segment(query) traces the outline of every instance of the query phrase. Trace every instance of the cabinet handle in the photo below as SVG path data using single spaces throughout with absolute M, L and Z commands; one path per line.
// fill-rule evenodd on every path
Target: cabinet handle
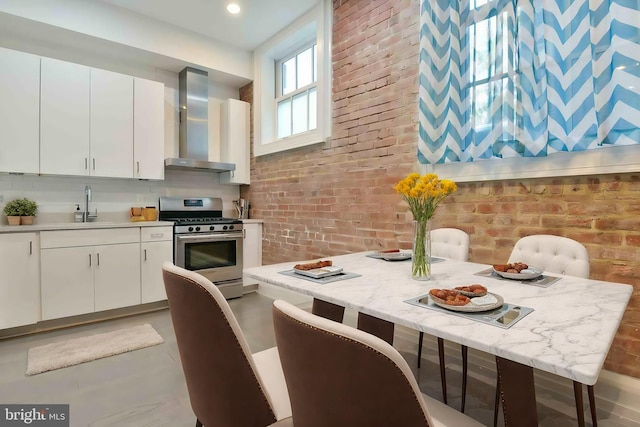
M 94 172 L 96 168 L 96 161 L 94 157 L 93 159 L 93 168 Z
M 33 254 L 32 245 L 33 247 L 32 243 L 34 242 L 30 241 L 29 244 L 29 254 L 31 255 Z
M 144 249 L 144 261 L 147 261 L 147 251 L 148 250 Z
M 139 175 L 140 171 L 140 162 L 138 161 L 136 162 L 137 166 L 137 172 Z
M 91 268 L 92 264 L 92 256 L 93 255 L 89 254 L 89 265 Z
M 164 236 L 164 233 L 151 233 L 151 237 L 154 237 L 159 238 Z
M 246 239 L 246 229 L 243 228 L 242 232 L 243 230 L 243 239 Z
M 97 266 L 101 265 L 100 264 L 100 257 L 98 252 L 97 254 Z
M 85 158 L 85 170 L 89 169 L 88 168 L 88 158 Z

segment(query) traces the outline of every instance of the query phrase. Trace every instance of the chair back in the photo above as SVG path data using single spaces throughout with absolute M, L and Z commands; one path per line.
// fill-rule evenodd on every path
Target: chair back
M 409 367 L 398 351 L 386 342 L 363 331 L 309 313 L 284 301 L 276 300 L 273 306 L 273 318 L 277 345 L 290 397 L 294 424 L 306 427 L 343 427 L 362 426 L 373 427 L 392 426 L 415 427 L 434 426 L 416 381 Z
M 465 231 L 454 228 L 441 228 L 439 229 L 435 229 L 430 232 L 431 242 L 431 252 L 432 256 L 448 258 L 460 261 L 468 261 L 470 240 L 469 236 Z
M 572 239 L 560 236 L 550 235 L 530 235 L 522 238 L 516 242 L 508 261 L 509 263 L 516 262 L 523 262 L 541 268 L 545 271 L 552 273 L 556 273 L 584 278 L 588 278 L 590 270 L 589 257 L 587 250 L 582 244 Z
M 260 376 L 257 372 L 249 347 L 237 321 L 224 297 L 216 286 L 201 275 L 166 262 L 163 265 L 163 277 L 179 351 L 192 408 L 199 421 L 206 426 L 245 427 L 263 427 L 277 422 L 271 401 Z

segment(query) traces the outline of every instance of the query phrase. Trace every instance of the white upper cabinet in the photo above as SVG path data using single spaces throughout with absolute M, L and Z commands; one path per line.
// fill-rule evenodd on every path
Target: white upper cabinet
M 133 77 L 104 70 L 92 68 L 91 73 L 90 134 L 91 176 L 133 178 Z
M 164 179 L 164 84 L 144 79 L 134 78 L 134 137 L 133 141 L 134 153 L 133 176 L 140 179 Z
M 89 175 L 90 105 L 90 68 L 85 66 L 49 58 L 41 58 L 40 155 L 40 172 L 44 174 Z
M 16 51 L 0 48 L 0 172 L 33 173 L 39 173 L 39 136 L 40 92 L 40 57 Z
M 250 135 L 249 137 L 250 130 L 249 126 L 250 120 L 250 105 L 246 102 L 234 99 L 228 99 L 221 105 L 221 162 L 232 163 L 236 165 L 235 171 L 220 174 L 220 182 L 228 184 L 250 184 L 250 154 L 249 149 Z

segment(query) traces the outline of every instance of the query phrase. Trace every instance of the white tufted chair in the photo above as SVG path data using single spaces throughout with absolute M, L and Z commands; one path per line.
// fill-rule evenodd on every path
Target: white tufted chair
M 431 252 L 433 256 L 448 258 L 461 261 L 468 261 L 469 245 L 470 239 L 468 234 L 462 230 L 454 228 L 441 228 L 430 231 L 431 243 Z
M 523 262 L 542 269 L 546 272 L 585 278 L 589 278 L 590 268 L 588 250 L 580 243 L 572 239 L 554 235 L 533 235 L 524 237 L 517 241 L 507 262 Z M 584 416 L 581 411 L 582 405 L 582 389 L 581 384 L 574 381 L 574 392 L 577 404 L 579 425 L 584 425 Z M 594 389 L 592 385 L 587 387 L 593 424 L 597 426 Z M 496 401 L 494 409 L 494 426 L 496 425 L 499 402 L 499 385 L 496 389 Z
M 431 243 L 431 255 L 437 257 L 449 258 L 454 260 L 463 261 L 468 261 L 470 238 L 468 234 L 462 230 L 454 228 L 441 228 L 430 231 Z M 438 337 L 438 348 L 442 391 L 444 403 L 447 403 L 446 380 L 444 353 L 444 340 Z M 467 359 L 467 346 L 462 346 L 463 368 L 462 412 L 464 410 L 466 385 Z M 418 359 L 417 367 L 420 368 L 424 333 L 420 331 L 419 336 Z
M 548 272 L 584 278 L 588 278 L 590 269 L 588 252 L 582 244 L 569 238 L 552 235 L 533 235 L 524 237 L 517 241 L 511 253 L 508 262 L 523 262 L 540 268 Z

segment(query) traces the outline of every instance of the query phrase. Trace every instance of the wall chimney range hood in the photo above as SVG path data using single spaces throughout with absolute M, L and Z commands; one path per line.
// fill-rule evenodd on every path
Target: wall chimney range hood
M 205 170 L 213 172 L 227 172 L 235 170 L 235 164 L 209 161 L 208 138 L 208 72 L 188 67 L 179 72 L 179 158 L 165 158 L 165 165 L 167 169 Z

